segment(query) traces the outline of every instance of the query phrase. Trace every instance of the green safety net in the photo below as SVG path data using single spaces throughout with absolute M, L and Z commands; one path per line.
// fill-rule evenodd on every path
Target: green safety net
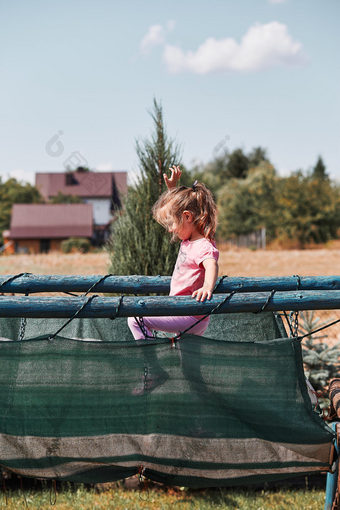
M 300 342 L 287 337 L 280 318 L 270 313 L 256 314 L 227 314 L 214 316 L 204 337 L 186 334 L 175 343 L 164 337 L 136 342 L 127 328 L 126 319 L 75 319 L 52 340 L 48 337 L 59 329 L 66 319 L 27 319 L 23 339 L 19 341 L 21 319 L 0 319 L 0 466 L 24 476 L 90 482 L 113 481 L 139 473 L 155 481 L 191 487 L 226 486 L 275 479 L 295 475 L 330 470 L 333 433 L 314 410 L 308 395 L 303 370 Z

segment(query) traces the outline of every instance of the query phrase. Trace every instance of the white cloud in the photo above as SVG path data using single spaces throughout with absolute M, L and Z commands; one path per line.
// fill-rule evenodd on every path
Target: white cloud
M 165 41 L 166 34 L 174 29 L 175 25 L 175 21 L 171 20 L 168 20 L 165 29 L 162 25 L 158 24 L 150 26 L 146 34 L 143 38 L 140 44 L 140 48 L 142 53 L 146 54 L 154 47 L 160 45 L 164 45 Z
M 148 31 L 142 40 L 140 44 L 140 48 L 143 53 L 147 53 L 152 47 L 163 44 L 165 40 L 165 33 L 164 29 L 162 25 L 153 25 L 149 27 Z
M 163 57 L 170 73 L 176 73 L 187 71 L 198 74 L 207 74 L 212 72 L 235 71 L 256 71 L 280 65 L 298 65 L 305 62 L 301 43 L 294 41 L 288 32 L 287 25 L 274 21 L 266 24 L 256 24 L 248 29 L 239 44 L 234 38 L 215 39 L 211 37 L 201 44 L 196 51 L 183 51 L 179 46 L 165 45 Z

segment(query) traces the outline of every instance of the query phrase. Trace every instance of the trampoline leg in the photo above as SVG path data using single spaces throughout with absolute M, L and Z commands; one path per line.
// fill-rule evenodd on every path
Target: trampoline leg
M 332 510 L 334 500 L 336 492 L 338 480 L 338 475 L 339 463 L 337 458 L 336 465 L 336 470 L 332 473 L 327 473 L 326 490 L 325 503 L 324 510 Z M 336 423 L 332 423 L 332 428 L 336 433 Z M 338 445 L 336 440 L 335 442 L 335 447 L 338 454 Z

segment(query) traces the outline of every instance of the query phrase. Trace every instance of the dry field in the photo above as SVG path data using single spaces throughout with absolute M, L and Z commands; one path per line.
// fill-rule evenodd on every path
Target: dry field
M 340 275 L 340 249 L 331 250 L 327 249 L 266 251 L 261 250 L 257 251 L 243 250 L 221 250 L 220 259 L 220 275 L 225 274 L 231 276 L 283 276 L 296 274 L 303 275 Z M 106 252 L 101 253 L 81 254 L 76 253 L 64 254 L 56 252 L 49 254 L 0 256 L 0 274 L 15 274 L 21 272 L 30 272 L 36 274 L 107 274 L 109 266 L 109 258 Z

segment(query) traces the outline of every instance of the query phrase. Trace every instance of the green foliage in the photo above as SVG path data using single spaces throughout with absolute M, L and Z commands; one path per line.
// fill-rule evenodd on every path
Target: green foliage
M 244 153 L 243 149 L 238 148 L 231 152 L 226 149 L 212 161 L 205 165 L 193 169 L 196 178 L 206 184 L 216 197 L 217 196 L 220 188 L 224 186 L 229 179 L 246 179 L 250 170 L 251 169 L 263 163 L 269 163 L 266 153 L 266 150 L 260 147 L 256 147 L 248 154 Z
M 150 140 L 145 140 L 136 144 L 140 173 L 136 185 L 129 188 L 125 201 L 122 212 L 112 226 L 112 233 L 107 248 L 110 255 L 111 264 L 109 272 L 118 275 L 141 274 L 150 275 L 165 274 L 171 274 L 177 257 L 178 245 L 170 242 L 170 237 L 158 223 L 153 219 L 151 210 L 153 205 L 161 193 L 166 189 L 163 179 L 163 173 L 169 172 L 169 167 L 179 163 L 179 149 L 173 140 L 168 139 L 163 122 L 163 115 L 161 105 L 154 100 L 152 115 L 154 130 Z M 182 185 L 191 182 L 191 177 L 184 169 L 181 180 Z
M 63 253 L 70 253 L 74 251 L 78 251 L 82 253 L 86 253 L 90 250 L 91 246 L 91 245 L 90 241 L 86 238 L 78 238 L 72 237 L 68 239 L 63 241 L 62 240 L 61 247 Z
M 44 201 L 37 188 L 28 183 L 21 183 L 14 178 L 10 178 L 6 181 L 2 182 L 1 177 L 0 178 L 0 242 L 2 242 L 2 232 L 10 227 L 11 210 L 14 203 L 40 203 Z
M 266 149 L 263 148 L 259 146 L 254 148 L 253 148 L 249 154 L 248 155 L 248 164 L 249 168 L 253 168 L 258 166 L 259 165 L 263 162 L 271 163 L 270 162 L 268 158 Z
M 219 226 L 218 234 L 220 239 L 226 239 L 243 234 L 248 234 L 265 226 L 268 240 L 278 239 L 284 242 L 291 240 L 298 242 L 302 248 L 309 243 L 324 243 L 331 239 L 337 238 L 340 221 L 340 191 L 338 186 L 325 178 L 320 179 L 315 177 L 313 173 L 305 175 L 300 171 L 294 173 L 288 177 L 281 178 L 276 175 L 273 166 L 268 162 L 262 161 L 258 166 L 249 170 L 246 179 L 230 179 L 218 190 Z
M 329 346 L 324 340 L 328 335 L 321 332 L 305 338 L 302 350 L 306 376 L 308 378 L 315 390 L 325 391 L 329 384 L 330 380 L 335 377 L 339 377 L 339 366 L 340 349 L 338 345 Z M 319 318 L 316 316 L 314 311 L 306 311 L 300 313 L 300 323 L 299 334 L 310 333 L 326 324 L 326 322 L 321 322 Z
M 321 243 L 337 237 L 337 230 L 340 224 L 340 195 L 339 188 L 331 183 L 329 180 L 319 180 L 312 176 L 305 176 L 300 172 L 296 172 L 290 176 L 278 180 L 279 193 L 278 194 L 278 207 L 280 211 L 280 220 L 277 226 L 277 235 L 279 239 L 297 239 L 302 247 L 308 243 Z
M 303 247 L 309 243 L 323 243 L 338 237 L 340 224 L 340 188 L 329 179 L 323 159 L 319 157 L 312 171 L 305 173 L 298 171 L 287 177 L 279 178 L 267 156 L 266 150 L 261 147 L 256 147 L 247 154 L 240 148 L 230 152 L 226 150 L 206 165 L 192 169 L 196 178 L 205 183 L 213 192 L 217 201 L 219 213 L 219 226 L 217 234 L 220 240 L 249 234 L 265 226 L 268 242 L 276 239 L 284 243 L 291 240 Z
M 218 235 L 220 239 L 227 239 L 242 234 L 247 234 L 263 227 L 267 229 L 267 237 L 272 240 L 275 236 L 275 227 L 278 221 L 278 214 L 276 210 L 273 206 L 277 199 L 277 181 L 274 169 L 270 163 L 262 161 L 258 166 L 250 170 L 247 179 L 231 179 L 221 189 L 218 194 L 219 224 Z
M 66 195 L 59 191 L 57 195 L 51 198 L 49 202 L 53 204 L 68 204 L 81 203 L 83 202 L 81 198 L 75 195 Z

